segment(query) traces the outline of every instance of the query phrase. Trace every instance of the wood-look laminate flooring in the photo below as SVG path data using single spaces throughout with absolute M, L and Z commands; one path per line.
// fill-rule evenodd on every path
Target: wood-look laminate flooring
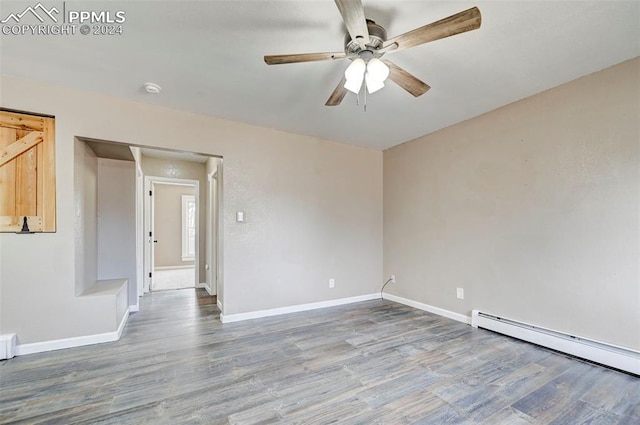
M 215 300 L 200 289 L 150 293 L 141 300 L 141 312 L 132 314 L 121 339 L 117 342 L 17 357 L 0 364 L 0 424 L 246 424 L 269 423 L 304 424 L 584 424 L 640 424 L 640 378 L 581 361 L 545 349 L 392 302 L 378 300 L 313 311 L 222 325 L 219 321 Z

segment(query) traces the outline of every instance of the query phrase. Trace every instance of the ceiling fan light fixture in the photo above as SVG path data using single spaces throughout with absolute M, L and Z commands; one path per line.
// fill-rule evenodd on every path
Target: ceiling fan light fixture
M 376 78 L 369 72 L 367 72 L 365 76 L 366 85 L 368 93 L 371 94 L 381 89 L 385 86 L 383 81 L 380 80 Z
M 380 60 L 376 58 L 369 59 L 367 66 L 367 74 L 370 75 L 370 78 L 383 83 L 388 77 L 390 72 L 389 67 Z
M 269 65 L 348 59 L 352 61 L 345 74 L 331 94 L 324 106 L 338 106 L 349 92 L 359 93 L 362 88 L 363 80 L 367 80 L 368 92 L 372 93 L 384 87 L 384 81 L 390 76 L 393 82 L 415 97 L 422 96 L 431 87 L 402 68 L 387 60 L 382 61 L 378 59 L 385 55 L 480 28 L 482 21 L 480 10 L 474 7 L 388 39 L 385 28 L 366 18 L 362 0 L 335 0 L 346 29 L 344 41 L 344 52 L 331 52 L 273 55 L 264 55 L 264 62 Z M 365 111 L 366 109 L 366 90 L 365 92 Z
M 353 60 L 351 64 L 350 64 L 345 71 L 345 78 L 348 80 L 354 78 L 359 78 L 363 76 L 366 68 L 366 64 L 364 60 L 360 58 L 356 58 L 358 59 Z
M 343 87 L 354 93 L 359 93 L 361 87 L 364 79 L 364 75 L 366 68 L 366 64 L 363 59 L 357 58 L 349 65 L 345 71 L 345 77 L 346 81 Z
M 347 79 L 343 87 L 353 93 L 357 94 L 359 93 L 364 79 L 364 75 L 360 75 L 359 77 L 353 77 L 349 79 Z

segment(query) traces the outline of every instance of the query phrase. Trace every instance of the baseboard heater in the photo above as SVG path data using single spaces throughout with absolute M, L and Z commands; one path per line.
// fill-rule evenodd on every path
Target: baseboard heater
M 578 357 L 628 372 L 640 376 L 640 352 L 631 349 L 589 339 L 545 328 L 490 314 L 476 310 L 472 310 L 472 326 L 476 328 L 482 328 L 506 335 Z

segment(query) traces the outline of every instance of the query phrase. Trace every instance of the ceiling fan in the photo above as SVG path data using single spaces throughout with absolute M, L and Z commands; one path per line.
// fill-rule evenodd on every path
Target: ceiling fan
M 345 37 L 344 52 L 311 53 L 276 55 L 266 55 L 263 60 L 269 65 L 343 59 L 348 59 L 352 61 L 341 80 L 325 104 L 327 106 L 339 105 L 348 91 L 359 93 L 364 80 L 368 92 L 372 93 L 382 88 L 387 77 L 414 96 L 420 96 L 430 89 L 428 85 L 400 67 L 385 59 L 380 59 L 384 54 L 397 52 L 405 49 L 479 28 L 481 24 L 481 15 L 477 6 L 389 39 L 384 28 L 373 21 L 365 18 L 364 11 L 361 0 L 335 0 L 348 32 Z

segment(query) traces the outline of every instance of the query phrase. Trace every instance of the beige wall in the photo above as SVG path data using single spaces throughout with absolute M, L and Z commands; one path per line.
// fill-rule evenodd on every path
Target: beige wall
M 467 315 L 474 308 L 634 348 L 640 348 L 639 228 L 639 63 L 637 59 L 540 94 L 384 152 L 384 275 L 395 273 L 399 282 L 387 287 L 391 293 Z M 225 315 L 370 293 L 378 290 L 382 279 L 382 153 L 312 138 L 4 76 L 0 79 L 1 106 L 56 115 L 56 144 L 58 233 L 26 236 L 0 234 L 0 333 L 17 332 L 22 344 L 112 331 L 114 314 L 87 297 L 75 297 L 97 261 L 83 249 L 93 241 L 91 220 L 96 208 L 90 183 L 96 179 L 93 157 L 74 141 L 74 135 L 224 156 L 222 229 Z M 235 223 L 235 211 L 245 211 L 246 223 Z M 464 287 L 466 300 L 455 299 L 455 287 Z M 336 278 L 336 288 L 328 289 L 327 279 Z
M 384 152 L 384 272 L 397 275 L 397 284 L 386 287 L 394 294 L 466 315 L 476 309 L 640 350 L 639 202 L 640 80 L 640 59 L 636 59 L 558 87 Z M 456 300 L 456 287 L 465 289 L 465 300 Z
M 193 266 L 195 261 L 182 261 L 182 195 L 195 195 L 195 188 L 191 186 L 156 184 L 154 188 L 154 240 L 158 241 L 154 247 L 154 267 L 172 267 Z M 205 269 L 203 263 L 201 268 Z
M 0 333 L 17 333 L 19 344 L 60 339 L 75 336 L 99 334 L 114 331 L 118 325 L 114 303 L 102 296 L 77 297 L 97 280 L 97 159 L 94 153 L 83 143 L 69 136 L 65 143 L 56 143 L 57 205 L 57 232 L 31 235 L 0 234 L 0 243 L 2 247 L 0 261 Z M 56 132 L 66 133 L 64 121 L 61 128 L 56 125 Z M 1 104 L 7 107 L 3 91 Z
M 135 191 L 136 177 L 135 162 L 127 161 L 98 158 L 97 177 L 97 280 L 120 279 L 125 278 L 129 281 L 127 298 L 128 305 L 137 305 L 136 241 L 136 195 Z
M 73 165 L 74 171 L 74 181 L 72 186 L 74 190 L 74 207 L 75 233 L 74 237 L 75 247 L 75 295 L 80 294 L 95 283 L 97 279 L 97 193 L 98 159 L 95 153 L 83 142 L 76 139 L 73 143 L 75 144 Z
M 0 81 L 1 103 L 4 107 L 56 115 L 57 233 L 25 237 L 13 234 L 1 234 L 2 254 L 0 261 L 0 333 L 17 332 L 22 343 L 35 342 L 105 332 L 101 313 L 96 313 L 87 300 L 75 297 L 75 248 L 81 243 L 75 217 L 82 212 L 74 206 L 74 136 L 199 152 L 224 156 L 222 235 L 224 248 L 224 314 L 231 314 L 374 293 L 379 289 L 382 272 L 382 153 L 323 140 L 124 100 L 112 97 L 2 76 Z M 246 223 L 235 223 L 235 211 L 245 211 Z M 336 288 L 328 289 L 328 278 L 336 278 Z

